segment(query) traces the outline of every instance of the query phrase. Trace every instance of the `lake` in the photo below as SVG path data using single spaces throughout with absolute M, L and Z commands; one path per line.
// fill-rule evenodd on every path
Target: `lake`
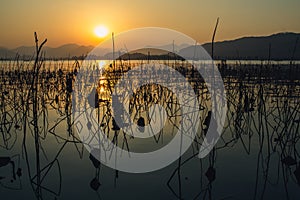
M 109 61 L 91 61 L 88 67 L 81 61 L 65 60 L 63 61 L 45 61 L 38 66 L 39 70 L 33 70 L 34 61 L 0 61 L 0 80 L 1 84 L 0 117 L 0 198 L 5 199 L 166 199 L 299 199 L 300 195 L 300 83 L 300 69 L 299 62 L 218 61 L 216 63 L 224 82 L 228 110 L 226 114 L 223 132 L 215 147 L 205 158 L 199 159 L 198 155 L 207 127 L 206 119 L 212 109 L 211 98 L 208 88 L 200 74 L 187 61 L 152 60 L 144 61 L 135 60 L 117 61 L 113 64 Z M 97 137 L 100 129 L 113 144 L 126 151 L 144 153 L 159 150 L 171 142 L 174 138 L 184 117 L 180 111 L 180 107 L 184 106 L 172 91 L 158 83 L 145 85 L 135 90 L 127 102 L 129 112 L 128 120 L 143 127 L 153 123 L 151 127 L 162 126 L 161 130 L 147 138 L 139 138 L 123 133 L 125 129 L 116 124 L 112 111 L 112 92 L 119 79 L 130 70 L 145 63 L 170 66 L 185 77 L 185 82 L 178 84 L 174 74 L 155 68 L 155 73 L 164 75 L 165 80 L 184 90 L 190 86 L 195 93 L 198 100 L 196 120 L 199 124 L 191 145 L 181 157 L 162 169 L 146 173 L 128 173 L 113 169 L 98 161 L 86 148 L 87 142 Z M 165 110 L 164 120 L 158 116 L 152 119 L 149 109 L 157 104 Z M 92 121 L 79 121 L 73 109 L 78 107 L 85 108 L 84 115 Z M 115 152 L 114 146 L 105 144 L 105 150 L 111 154 Z M 137 74 L 133 73 L 132 79 L 126 83 L 133 88 Z M 94 68 L 93 74 L 87 67 Z M 82 110 L 74 109 L 81 115 Z M 83 126 L 88 130 L 83 134 Z

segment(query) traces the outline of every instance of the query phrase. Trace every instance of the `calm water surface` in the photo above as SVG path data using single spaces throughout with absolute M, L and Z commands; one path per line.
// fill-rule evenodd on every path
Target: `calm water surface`
M 167 118 L 162 130 L 154 137 L 143 139 L 131 137 L 114 125 L 111 110 L 111 90 L 122 74 L 143 61 L 125 61 L 116 64 L 116 68 L 110 67 L 108 61 L 95 61 L 92 67 L 101 65 L 101 69 L 85 79 L 85 87 L 80 87 L 75 81 L 79 70 L 84 70 L 80 62 L 70 61 L 44 61 L 37 76 L 33 76 L 32 62 L 18 61 L 0 61 L 0 76 L 0 134 L 0 199 L 209 199 L 299 199 L 300 195 L 300 133 L 299 129 L 300 123 L 300 68 L 298 63 L 236 62 L 218 63 L 226 89 L 228 111 L 226 115 L 226 121 L 222 136 L 212 152 L 202 160 L 197 157 L 206 128 L 205 121 L 211 108 L 210 97 L 203 79 L 185 61 L 151 61 L 170 65 L 184 75 L 194 90 L 200 102 L 198 119 L 201 123 L 193 144 L 181 158 L 170 165 L 158 171 L 141 174 L 124 173 L 107 167 L 97 162 L 85 148 L 80 139 L 82 127 L 91 125 L 74 123 L 73 105 L 72 101 L 74 88 L 82 89 L 82 94 L 93 95 L 98 94 L 96 106 L 87 99 L 86 104 L 108 138 L 120 147 L 135 152 L 147 152 L 160 149 L 171 141 L 177 131 L 177 126 L 182 118 L 179 111 L 180 106 L 173 92 L 157 84 L 146 85 L 137 90 L 130 101 L 130 117 L 136 124 L 141 117 L 146 125 L 150 123 L 148 110 L 152 105 L 159 104 L 166 110 Z M 167 80 L 173 80 L 170 75 Z

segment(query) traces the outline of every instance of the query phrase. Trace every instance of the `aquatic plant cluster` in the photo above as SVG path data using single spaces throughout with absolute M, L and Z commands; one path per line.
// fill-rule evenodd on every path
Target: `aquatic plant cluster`
M 91 109 L 91 119 L 99 123 L 103 131 L 114 144 L 128 151 L 143 152 L 161 148 L 174 137 L 173 133 L 182 117 L 178 111 L 180 106 L 173 92 L 157 84 L 143 86 L 134 94 L 129 103 L 130 117 L 141 128 L 149 124 L 149 107 L 155 104 L 161 105 L 166 111 L 167 120 L 162 130 L 151 138 L 144 140 L 126 135 L 116 123 L 112 115 L 111 105 L 113 100 L 111 96 L 113 87 L 123 73 L 144 62 L 161 62 L 172 67 L 185 76 L 199 98 L 201 114 L 199 118 L 201 125 L 190 149 L 179 160 L 172 164 L 171 168 L 164 182 L 174 198 L 212 199 L 214 184 L 217 180 L 218 162 L 218 156 L 230 149 L 238 148 L 241 154 L 254 155 L 256 170 L 252 194 L 254 199 L 262 198 L 269 195 L 269 185 L 276 185 L 284 190 L 285 198 L 290 199 L 290 192 L 295 197 L 296 189 L 290 189 L 290 185 L 300 185 L 300 157 L 299 153 L 300 125 L 300 64 L 292 63 L 283 64 L 269 61 L 242 63 L 238 61 L 229 64 L 225 61 L 216 62 L 222 75 L 226 90 L 228 109 L 225 126 L 220 140 L 208 157 L 200 160 L 197 157 L 199 149 L 207 130 L 210 120 L 214 120 L 210 115 L 210 97 L 207 88 L 200 75 L 184 60 L 169 61 L 117 60 L 114 67 L 108 64 L 104 72 L 100 70 L 93 79 L 85 83 L 90 85 L 88 102 Z M 37 53 L 36 59 L 31 61 L 14 60 L 14 61 L 0 61 L 0 96 L 0 129 L 1 135 L 0 146 L 1 150 L 0 165 L 0 183 L 3 188 L 14 190 L 22 190 L 25 182 L 29 181 L 31 188 L 38 200 L 49 196 L 59 198 L 67 186 L 62 184 L 64 167 L 61 163 L 65 158 L 62 154 L 72 146 L 72 154 L 76 150 L 79 160 L 85 160 L 88 156 L 89 164 L 95 169 L 95 176 L 91 177 L 89 182 L 85 183 L 101 197 L 101 185 L 105 185 L 105 179 L 101 181 L 101 164 L 92 154 L 86 155 L 83 142 L 79 137 L 83 126 L 89 128 L 91 138 L 98 133 L 93 131 L 91 123 L 84 124 L 74 123 L 74 113 L 72 113 L 72 93 L 77 72 L 81 67 L 82 62 L 76 60 L 46 61 Z M 187 170 L 199 177 L 200 185 L 194 193 L 185 187 L 184 181 L 188 181 L 190 177 L 184 175 Z M 123 178 L 116 169 L 113 178 L 115 187 L 118 187 L 118 181 Z M 186 168 L 192 163 L 201 163 L 195 170 Z M 45 181 L 48 176 L 54 176 L 49 185 Z M 114 149 L 108 145 L 107 149 L 114 153 Z

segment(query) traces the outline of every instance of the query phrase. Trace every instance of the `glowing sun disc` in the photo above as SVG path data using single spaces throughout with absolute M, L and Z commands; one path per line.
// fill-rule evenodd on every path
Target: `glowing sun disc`
M 103 37 L 107 36 L 109 32 L 107 27 L 100 25 L 102 26 L 97 26 L 94 30 L 94 32 L 97 36 L 102 38 Z

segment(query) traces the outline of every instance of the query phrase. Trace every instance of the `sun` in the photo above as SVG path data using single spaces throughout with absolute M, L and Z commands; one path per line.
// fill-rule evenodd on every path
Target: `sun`
M 108 35 L 109 31 L 108 28 L 102 25 L 98 26 L 94 29 L 94 32 L 96 35 L 97 36 L 101 38 L 102 38 Z

